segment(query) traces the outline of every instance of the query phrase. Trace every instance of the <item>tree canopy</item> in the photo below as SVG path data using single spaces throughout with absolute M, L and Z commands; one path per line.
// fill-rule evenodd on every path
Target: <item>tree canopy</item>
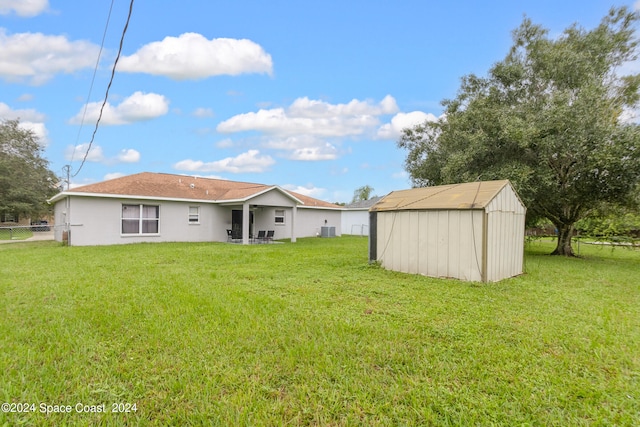
M 7 214 L 14 216 L 25 215 L 36 216 L 48 211 L 46 200 L 54 195 L 57 191 L 54 186 L 58 179 L 49 169 L 48 161 L 42 157 L 43 149 L 34 133 L 19 126 L 19 120 L 9 120 L 0 123 L 0 220 Z
M 397 145 L 407 150 L 406 167 L 416 187 L 482 180 L 509 179 L 525 202 L 530 218 L 545 217 L 558 229 L 558 244 L 553 254 L 572 255 L 571 240 L 575 223 L 603 204 L 618 204 L 629 198 L 640 178 L 640 129 L 630 118 L 639 101 L 640 74 L 622 75 L 623 66 L 637 57 L 638 42 L 634 36 L 634 27 L 640 15 L 625 8 L 613 8 L 595 29 L 587 31 L 576 24 L 568 28 L 558 37 L 550 38 L 547 30 L 526 18 L 513 33 L 513 45 L 505 59 L 495 64 L 486 77 L 464 76 L 456 98 L 442 101 L 446 112 L 436 122 L 426 122 L 404 131 Z

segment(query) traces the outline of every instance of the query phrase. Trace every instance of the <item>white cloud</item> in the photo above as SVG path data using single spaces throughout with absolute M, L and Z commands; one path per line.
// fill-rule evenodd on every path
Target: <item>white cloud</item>
M 176 80 L 201 79 L 218 75 L 237 75 L 247 73 L 264 73 L 271 74 L 273 65 L 271 56 L 265 52 L 261 46 L 250 40 L 240 39 L 221 38 L 209 40 L 200 34 L 194 33 L 185 33 L 177 37 L 166 37 L 161 41 L 149 43 L 138 50 L 135 54 L 121 58 L 118 65 L 118 71 L 145 73 L 155 75 L 162 75 Z
M 326 189 L 322 188 L 316 187 L 310 184 L 306 186 L 299 186 L 288 184 L 281 187 L 285 188 L 284 189 L 298 193 L 310 197 L 319 198 L 326 193 Z
M 151 93 L 145 94 L 139 91 L 137 91 L 123 101 L 119 105 L 114 106 L 107 102 L 103 110 L 102 117 L 100 123 L 104 125 L 119 125 L 148 120 L 167 114 L 169 110 L 169 101 L 162 95 Z M 93 102 L 87 105 L 84 122 L 96 123 L 103 102 Z M 69 120 L 71 124 L 80 124 L 84 113 L 84 106 L 75 117 Z
M 381 139 L 390 139 L 397 140 L 401 135 L 403 129 L 412 127 L 426 121 L 435 121 L 438 119 L 432 114 L 419 111 L 415 111 L 408 113 L 398 113 L 392 118 L 390 123 L 385 124 L 378 129 L 377 137 Z
M 25 93 L 17 98 L 18 101 L 22 102 L 26 102 L 30 101 L 34 99 L 34 95 Z
M 0 118 L 11 120 L 17 119 L 34 122 L 41 122 L 45 120 L 45 115 L 33 109 L 20 109 L 14 110 L 8 105 L 4 103 L 0 102 Z
M 207 118 L 215 116 L 213 110 L 209 108 L 199 107 L 200 108 L 196 108 L 192 114 L 196 117 L 201 118 Z
M 105 157 L 101 146 L 96 145 L 92 145 L 90 149 L 88 143 L 84 143 L 76 146 L 68 146 L 65 150 L 65 160 L 70 161 L 82 161 L 86 152 L 86 161 L 100 163 L 105 161 Z M 89 150 L 87 154 L 87 149 Z
M 373 104 L 368 101 L 361 101 L 354 99 L 346 104 L 330 104 L 326 102 L 318 100 L 311 100 L 306 97 L 296 99 L 288 109 L 288 113 L 290 117 L 328 118 L 354 116 L 376 116 L 384 114 L 392 114 L 398 111 L 398 108 L 394 98 L 388 95 L 378 104 Z
M 7 15 L 13 12 L 19 16 L 26 17 L 32 17 L 44 12 L 49 8 L 48 0 L 0 0 L 0 15 Z
M 316 147 L 300 148 L 293 151 L 289 158 L 292 160 L 312 161 L 325 160 L 332 160 L 337 158 L 337 151 L 335 147 L 328 143 L 326 143 L 324 147 Z
M 261 109 L 257 112 L 246 113 L 234 116 L 220 123 L 217 127 L 218 132 L 229 133 L 247 131 L 258 131 L 280 136 L 299 135 L 315 135 L 341 137 L 361 134 L 379 124 L 378 115 L 391 114 L 397 112 L 397 106 L 392 96 L 387 96 L 378 104 L 374 104 L 369 101 L 363 101 L 353 100 L 346 104 L 330 104 L 323 101 L 311 100 L 307 98 L 300 98 L 295 100 L 288 109 L 280 108 L 268 109 Z
M 133 149 L 124 149 L 122 150 L 121 150 L 117 157 L 117 161 L 124 163 L 135 163 L 139 162 L 140 158 L 140 154 L 137 150 Z
M 271 138 L 263 144 L 267 148 L 286 151 L 288 152 L 287 158 L 294 160 L 310 161 L 327 160 L 332 160 L 338 157 L 338 150 L 335 146 L 328 142 L 323 138 L 312 135 L 301 135 L 299 136 L 292 136 L 284 138 Z
M 215 144 L 216 147 L 221 148 L 229 148 L 234 146 L 234 144 L 233 140 L 229 138 L 226 138 L 219 141 Z
M 39 33 L 21 33 L 7 36 L 5 29 L 0 29 L 0 76 L 6 80 L 20 82 L 25 81 L 35 85 L 44 83 L 58 73 L 72 73 L 80 69 L 94 66 L 99 50 L 98 46 L 86 41 L 70 41 L 64 36 L 52 36 Z
M 121 163 L 137 163 L 140 159 L 140 153 L 134 149 L 122 149 L 116 156 L 108 157 L 104 154 L 103 148 L 99 145 L 93 144 L 87 155 L 86 161 L 89 162 L 100 163 L 110 165 Z M 65 160 L 70 161 L 82 161 L 89 146 L 88 142 L 75 146 L 68 146 L 65 150 Z
M 15 110 L 0 101 L 0 119 L 11 120 L 19 120 L 19 124 L 21 128 L 32 131 L 38 139 L 41 146 L 46 147 L 48 144 L 48 131 L 44 122 L 45 118 L 45 115 L 33 109 L 21 109 Z
M 250 131 L 257 131 L 268 135 L 265 145 L 268 148 L 289 151 L 287 157 L 293 160 L 329 160 L 337 158 L 339 153 L 336 147 L 340 138 L 373 134 L 380 123 L 379 116 L 396 113 L 399 109 L 393 96 L 387 95 L 379 104 L 368 100 L 364 101 L 355 99 L 345 104 L 333 104 L 319 100 L 312 100 L 306 97 L 296 99 L 288 108 L 260 109 L 256 112 L 250 112 L 234 116 L 218 124 L 216 130 L 223 133 L 230 133 Z
M 271 166 L 275 163 L 272 157 L 265 155 L 261 156 L 259 150 L 250 150 L 235 157 L 229 157 L 221 160 L 210 162 L 196 161 L 188 159 L 177 162 L 173 167 L 177 170 L 203 172 L 219 172 L 242 173 L 258 173 L 266 171 Z
M 410 181 L 410 176 L 408 172 L 403 170 L 392 174 L 392 178 L 394 179 Z
M 38 140 L 39 144 L 44 147 L 48 146 L 49 141 L 48 136 L 48 131 L 44 123 L 33 122 L 29 121 L 21 121 L 19 126 L 25 129 L 32 131 Z

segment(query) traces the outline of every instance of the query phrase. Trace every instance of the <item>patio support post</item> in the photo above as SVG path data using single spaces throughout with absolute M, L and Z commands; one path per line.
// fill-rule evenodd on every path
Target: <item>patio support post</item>
M 249 231 L 250 223 L 250 206 L 248 202 L 245 202 L 243 205 L 242 229 L 242 243 L 245 245 L 249 244 L 249 235 L 250 229 Z
M 297 242 L 296 241 L 295 224 L 297 212 L 297 205 L 294 204 L 292 208 L 291 228 L 291 242 L 293 243 Z

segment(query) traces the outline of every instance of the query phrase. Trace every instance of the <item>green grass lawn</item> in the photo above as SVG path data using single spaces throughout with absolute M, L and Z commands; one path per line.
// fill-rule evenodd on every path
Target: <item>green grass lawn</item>
M 7 227 L 3 228 L 0 228 L 0 240 L 22 240 L 27 239 L 33 236 L 33 232 L 27 227 L 18 227 L 10 229 Z
M 0 425 L 211 425 L 232 426 L 289 425 L 380 426 L 401 425 L 557 425 L 640 425 L 640 250 L 580 245 L 580 260 L 547 256 L 554 244 L 541 241 L 528 244 L 525 261 L 526 275 L 493 284 L 470 283 L 402 274 L 367 265 L 367 240 L 356 236 L 331 239 L 300 239 L 297 243 L 247 246 L 226 244 L 143 244 L 103 247 L 63 247 L 51 241 L 0 245 L 0 402 L 29 405 L 26 413 L 0 413 Z M 70 405 L 73 412 L 44 414 L 48 405 Z M 128 413 L 111 413 L 114 404 L 133 405 Z M 108 413 L 79 413 L 85 404 Z

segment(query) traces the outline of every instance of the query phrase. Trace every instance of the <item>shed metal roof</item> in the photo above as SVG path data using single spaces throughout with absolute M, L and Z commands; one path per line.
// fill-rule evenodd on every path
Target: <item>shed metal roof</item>
M 428 187 L 415 188 L 407 190 L 394 191 L 390 193 L 372 207 L 369 211 L 421 210 L 436 209 L 484 209 L 491 201 L 505 186 L 510 185 L 509 180 L 499 180 L 497 181 L 484 181 Z

